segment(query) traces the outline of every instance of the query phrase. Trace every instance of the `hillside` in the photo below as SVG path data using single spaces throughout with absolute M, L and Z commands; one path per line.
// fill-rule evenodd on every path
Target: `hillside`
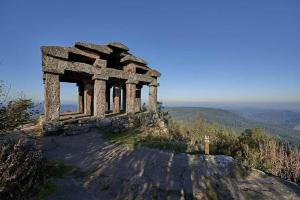
M 283 126 L 289 128 L 293 128 L 296 126 L 300 123 L 300 113 L 294 111 L 282 110 L 263 110 L 249 109 L 246 109 L 242 110 L 234 110 L 236 113 L 248 119 L 250 119 L 254 121 L 272 124 L 275 124 Z
M 294 124 L 290 123 L 287 126 L 287 122 L 293 122 L 289 121 L 283 119 L 290 119 L 284 116 L 288 113 L 279 113 L 274 114 L 273 118 L 267 116 L 272 114 L 260 114 L 261 118 L 255 116 L 260 116 L 253 113 L 253 116 L 248 114 L 246 119 L 245 111 L 243 115 L 236 112 L 220 109 L 211 108 L 191 107 L 168 107 L 164 109 L 166 109 L 175 120 L 180 121 L 187 124 L 192 124 L 196 120 L 200 118 L 207 119 L 209 122 L 216 123 L 225 128 L 230 129 L 239 133 L 248 128 L 256 128 L 254 127 L 262 128 L 274 136 L 281 139 L 287 140 L 296 145 L 300 145 L 300 132 L 295 130 L 294 129 Z M 293 113 L 294 119 L 296 120 L 298 115 Z M 280 119 L 278 115 L 282 117 Z

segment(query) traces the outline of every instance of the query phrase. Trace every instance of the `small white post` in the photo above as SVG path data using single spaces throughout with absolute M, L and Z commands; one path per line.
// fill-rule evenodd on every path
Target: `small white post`
M 204 147 L 205 155 L 209 155 L 209 136 L 205 135 L 204 140 Z

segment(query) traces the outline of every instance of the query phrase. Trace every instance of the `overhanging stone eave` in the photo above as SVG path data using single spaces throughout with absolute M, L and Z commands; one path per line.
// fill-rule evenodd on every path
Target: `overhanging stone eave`
M 45 55 L 56 58 L 60 58 L 64 60 L 67 60 L 72 61 L 70 57 L 71 54 L 76 55 L 83 57 L 88 60 L 91 60 L 92 62 L 99 58 L 100 58 L 100 56 L 78 49 L 74 47 L 68 47 L 50 46 L 44 46 L 42 47 L 41 48 L 42 54 Z
M 146 61 L 143 59 L 133 55 L 127 55 L 123 57 L 120 61 L 121 63 L 125 65 L 131 63 L 140 64 L 138 65 L 146 66 L 148 64 L 147 61 Z
M 109 55 L 110 54 L 114 51 L 109 47 L 105 45 L 99 45 L 83 42 L 76 42 L 75 45 L 76 48 L 84 50 L 85 49 L 92 51 L 99 52 L 97 53 Z
M 110 42 L 105 46 L 107 46 L 114 49 L 118 49 L 122 51 L 126 51 L 125 52 L 129 51 L 129 48 L 125 45 L 119 42 Z

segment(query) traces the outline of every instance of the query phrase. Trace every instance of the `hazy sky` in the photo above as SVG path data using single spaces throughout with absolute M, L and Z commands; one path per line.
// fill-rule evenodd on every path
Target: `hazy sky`
M 29 1 L 0 0 L 0 79 L 12 87 L 12 91 L 22 91 L 36 101 L 43 101 L 43 93 L 40 45 L 52 45 L 71 46 L 77 41 L 83 41 L 104 44 L 110 41 L 119 41 L 127 45 L 133 53 L 147 60 L 150 66 L 158 70 L 162 73 L 159 90 L 159 99 L 167 103 L 178 104 L 182 103 L 215 102 L 300 102 L 300 0 L 290 0 L 253 0 L 191 1 L 167 0 L 147 1 L 138 0 L 118 1 L 73 1 L 52 0 L 46 1 L 41 0 Z M 75 100 L 75 86 L 62 85 L 63 101 Z M 146 99 L 148 90 L 146 88 L 142 96 Z

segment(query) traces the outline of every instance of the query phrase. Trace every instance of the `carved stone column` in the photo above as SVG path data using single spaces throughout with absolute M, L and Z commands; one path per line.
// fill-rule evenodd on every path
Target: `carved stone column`
M 121 99 L 121 87 L 119 86 L 114 86 L 113 89 L 113 113 L 120 113 Z
M 92 115 L 92 106 L 93 90 L 93 85 L 90 83 L 85 82 L 84 85 L 84 114 L 88 115 Z
M 136 87 L 136 104 L 135 102 L 136 107 L 135 108 L 135 112 L 140 112 L 141 110 L 141 92 L 142 86 L 140 85 Z
M 84 89 L 82 83 L 79 83 L 77 84 L 78 88 L 78 113 L 84 113 Z
M 110 87 L 111 87 L 108 83 L 106 86 L 106 110 L 105 110 L 108 114 L 110 111 Z
M 94 112 L 94 116 L 97 118 L 103 118 L 105 117 L 106 103 L 106 81 L 109 78 L 101 76 L 97 75 L 98 76 L 94 76 Z
M 135 113 L 136 105 L 135 107 L 136 97 L 136 86 L 137 82 L 135 81 L 130 80 L 126 81 L 126 113 Z
M 126 85 L 122 87 L 122 108 L 123 112 L 126 112 Z
M 149 86 L 149 111 L 152 112 L 157 112 L 157 90 L 158 84 L 156 83 L 151 83 Z
M 60 86 L 59 75 L 55 74 L 47 73 L 44 74 L 45 80 L 44 88 L 45 90 L 45 104 L 44 102 L 45 121 L 57 121 L 59 120 L 60 108 Z

